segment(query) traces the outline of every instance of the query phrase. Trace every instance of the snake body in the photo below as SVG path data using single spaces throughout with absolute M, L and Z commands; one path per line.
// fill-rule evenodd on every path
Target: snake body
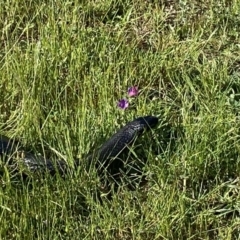
M 94 151 L 87 155 L 85 160 L 91 165 L 93 163 L 98 169 L 102 169 L 109 168 L 119 168 L 119 161 L 117 161 L 120 155 L 128 151 L 128 147 L 132 144 L 134 140 L 140 136 L 144 131 L 144 130 L 148 130 L 154 127 L 158 124 L 158 118 L 153 116 L 146 116 L 144 117 L 140 117 L 128 123 L 120 129 L 112 136 L 98 149 Z M 45 159 L 43 156 L 24 151 L 19 145 L 19 144 L 8 138 L 4 136 L 0 136 L 0 153 L 1 159 L 6 159 L 5 162 L 12 162 L 12 160 L 15 156 L 17 152 L 20 153 L 18 157 L 21 163 L 31 172 L 36 172 L 40 171 L 44 169 L 54 175 L 57 171 L 65 174 L 65 171 L 69 166 L 63 161 L 54 162 L 48 159 Z M 82 163 L 75 161 L 75 168 Z

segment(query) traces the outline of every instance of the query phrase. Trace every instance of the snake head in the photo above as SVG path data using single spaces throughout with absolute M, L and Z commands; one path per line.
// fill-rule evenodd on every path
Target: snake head
M 157 117 L 153 116 L 143 116 L 145 117 L 140 117 L 134 120 L 133 122 L 129 123 L 129 125 L 133 125 L 131 127 L 136 131 L 140 132 L 140 133 L 146 129 L 147 130 L 148 130 L 157 126 L 158 122 L 159 121 Z

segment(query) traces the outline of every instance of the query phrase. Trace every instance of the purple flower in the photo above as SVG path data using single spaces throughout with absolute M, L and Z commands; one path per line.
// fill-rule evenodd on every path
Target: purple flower
M 124 99 L 120 99 L 122 100 L 119 100 L 117 105 L 118 105 L 119 108 L 124 109 L 128 108 L 129 104 L 128 100 Z
M 130 87 L 128 90 L 128 96 L 130 97 L 134 97 L 138 95 L 138 87 L 136 86 L 132 86 L 134 87 Z

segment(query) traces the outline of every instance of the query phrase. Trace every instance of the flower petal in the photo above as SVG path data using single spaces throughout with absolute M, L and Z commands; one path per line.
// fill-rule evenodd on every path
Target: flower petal
M 119 108 L 124 109 L 125 109 L 129 107 L 129 103 L 127 99 L 123 99 L 119 100 L 117 105 L 118 105 Z
M 133 86 L 129 88 L 128 91 L 128 96 L 130 97 L 134 97 L 138 95 L 138 87 L 137 86 Z

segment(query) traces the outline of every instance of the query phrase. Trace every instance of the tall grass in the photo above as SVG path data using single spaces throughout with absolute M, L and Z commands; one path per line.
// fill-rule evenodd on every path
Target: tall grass
M 238 1 L 148 1 L 113 0 L 95 1 L 8 1 L 0 2 L 0 32 L 1 36 L 0 59 L 0 134 L 19 139 L 27 148 L 54 158 L 65 158 L 71 165 L 76 155 L 81 163 L 80 168 L 64 179 L 48 177 L 29 181 L 14 178 L 1 162 L 2 173 L 0 195 L 0 239 L 194 239 L 240 239 L 239 211 L 240 207 L 239 186 L 240 161 L 239 154 L 239 96 L 240 90 L 239 45 L 240 5 Z M 84 155 L 100 145 L 118 128 L 136 117 L 144 115 L 156 115 L 169 123 L 174 134 L 167 146 L 163 144 L 163 129 L 160 125 L 152 134 L 147 134 L 142 141 L 142 148 L 148 156 L 148 162 L 144 169 L 148 182 L 145 187 L 132 191 L 123 187 L 108 200 L 103 192 L 98 196 L 99 189 L 98 180 L 95 175 L 84 171 Z M 117 100 L 125 96 L 128 86 L 138 85 L 142 93 L 136 100 L 134 106 L 124 111 L 117 108 Z M 153 89 L 157 95 L 153 100 L 149 94 Z

